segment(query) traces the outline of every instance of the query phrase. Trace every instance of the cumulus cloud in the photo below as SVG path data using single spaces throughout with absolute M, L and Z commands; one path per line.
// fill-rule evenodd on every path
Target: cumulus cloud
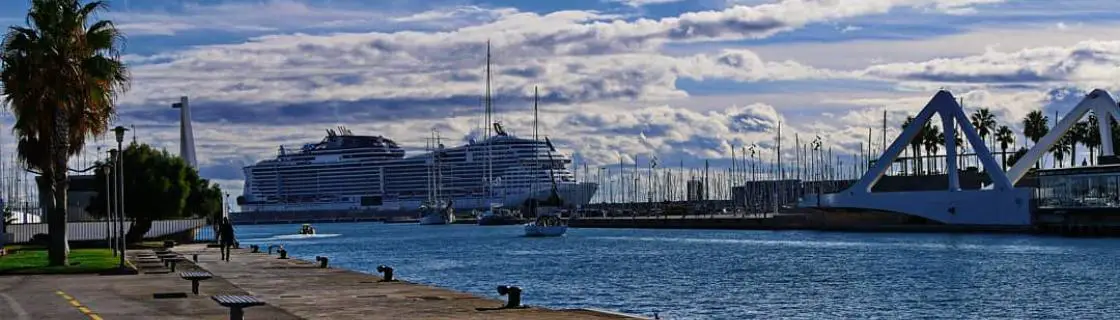
M 940 83 L 949 83 L 1015 85 L 1037 87 L 1068 83 L 1115 88 L 1120 71 L 1120 41 L 1102 41 L 1090 40 L 1070 46 L 1053 46 L 1030 48 L 1012 52 L 1001 52 L 994 49 L 980 55 L 938 59 L 921 62 L 893 63 L 873 66 L 864 70 L 863 74 L 871 77 Z
M 643 6 L 654 5 L 672 3 L 680 2 L 685 0 L 610 0 L 609 2 L 619 3 L 627 6 L 634 7 L 641 7 Z
M 187 3 L 173 10 L 155 11 L 110 11 L 107 17 L 116 21 L 120 29 L 130 35 L 145 35 L 168 36 L 191 31 L 257 33 L 303 31 L 336 31 L 340 29 L 383 30 L 389 28 L 383 21 L 394 21 L 392 28 L 442 29 L 459 27 L 492 21 L 504 15 L 516 12 L 516 9 L 508 8 L 489 9 L 476 6 L 452 6 L 421 12 L 396 12 L 355 6 L 314 4 L 298 0 L 268 0 L 259 2 L 227 2 L 211 5 Z

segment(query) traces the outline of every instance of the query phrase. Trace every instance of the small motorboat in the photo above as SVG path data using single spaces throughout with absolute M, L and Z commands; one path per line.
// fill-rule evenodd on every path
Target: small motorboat
M 304 235 L 314 235 L 315 233 L 315 229 L 309 224 L 303 224 L 299 232 L 299 234 Z

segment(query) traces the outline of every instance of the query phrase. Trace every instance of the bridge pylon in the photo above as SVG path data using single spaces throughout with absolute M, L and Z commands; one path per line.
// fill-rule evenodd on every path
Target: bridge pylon
M 957 167 L 956 127 L 958 126 L 976 152 L 976 156 L 986 168 L 1001 168 L 951 93 L 943 90 L 936 94 L 867 172 L 854 184 L 841 192 L 806 196 L 799 205 L 803 207 L 849 209 L 865 209 L 894 212 L 916 216 L 948 224 L 1013 226 L 1014 225 L 1031 225 L 1030 201 L 1033 190 L 1029 188 L 1015 188 L 1006 174 L 1001 170 L 985 170 L 993 183 L 991 187 L 979 190 L 961 190 L 959 180 L 959 171 Z M 946 169 L 949 181 L 947 190 L 891 192 L 871 192 L 876 183 L 884 176 L 894 162 L 927 123 L 932 120 L 934 114 L 940 115 L 946 154 Z

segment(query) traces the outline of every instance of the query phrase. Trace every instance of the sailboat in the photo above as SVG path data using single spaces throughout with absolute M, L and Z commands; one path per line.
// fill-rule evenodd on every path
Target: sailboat
M 565 234 L 567 230 L 567 222 L 560 217 L 564 203 L 558 194 L 554 176 L 552 179 L 550 196 L 545 201 L 536 201 L 536 199 L 531 199 L 529 203 L 530 213 L 536 219 L 524 225 L 525 236 L 530 237 L 546 237 L 561 236 Z M 551 147 L 547 153 L 550 161 L 550 172 L 552 163 L 551 142 L 545 137 L 546 143 Z
M 477 223 L 481 226 L 506 225 L 514 225 L 522 223 L 520 217 L 514 215 L 509 209 L 502 208 L 504 202 L 494 196 L 494 188 L 495 180 L 493 177 L 492 158 L 493 160 L 492 147 L 493 144 L 487 142 L 487 160 L 485 170 L 485 180 L 486 192 L 484 203 L 489 202 L 487 210 L 478 215 Z M 486 77 L 484 103 L 484 109 L 486 128 L 486 140 L 492 138 L 490 133 L 491 125 L 498 129 L 498 124 L 492 122 L 491 116 L 492 112 L 491 95 L 491 61 L 490 46 L 488 41 L 487 47 L 486 66 Z
M 443 155 L 444 147 L 440 140 L 438 133 L 433 132 L 433 136 L 429 141 L 428 147 L 433 150 L 431 164 L 428 168 L 428 198 L 420 205 L 421 218 L 419 222 L 420 225 L 437 225 L 452 224 L 454 220 L 453 204 L 451 200 L 442 198 L 442 171 L 441 158 Z

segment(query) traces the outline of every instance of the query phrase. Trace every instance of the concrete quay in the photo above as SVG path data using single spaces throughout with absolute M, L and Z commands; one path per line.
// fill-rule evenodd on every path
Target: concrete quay
M 406 281 L 380 282 L 381 277 L 335 268 L 320 268 L 316 263 L 294 259 L 283 259 L 264 253 L 250 253 L 245 249 L 236 249 L 230 262 L 219 261 L 219 250 L 201 245 L 185 245 L 172 249 L 188 259 L 176 265 L 176 272 L 171 272 L 160 263 L 146 262 L 137 255 L 151 250 L 131 250 L 128 255 L 129 264 L 137 266 L 140 273 L 135 275 L 26 275 L 0 276 L 0 320 L 59 319 L 63 320 L 142 319 L 229 319 L 230 311 L 211 300 L 210 296 L 219 294 L 252 295 L 268 304 L 244 309 L 244 319 L 528 319 L 640 319 L 629 315 L 593 310 L 554 310 L 536 307 L 501 309 L 505 302 Z M 190 281 L 180 279 L 179 271 L 207 271 L 215 275 L 212 279 L 201 281 L 198 295 L 192 294 Z M 198 253 L 198 264 L 189 260 Z
M 268 305 L 305 319 L 557 319 L 636 319 L 631 316 L 583 309 L 569 310 L 556 310 L 534 307 L 511 309 L 500 309 L 506 302 L 440 288 L 405 281 L 381 282 L 381 277 L 338 268 L 320 268 L 317 263 L 295 259 L 279 259 L 277 254 L 257 253 L 251 253 L 246 249 L 236 249 L 230 262 L 220 261 L 218 249 L 206 248 L 202 245 L 184 245 L 172 249 L 188 257 L 198 252 L 197 266 L 265 301 Z M 246 310 L 246 317 L 253 316 L 257 308 L 250 308 Z M 208 285 L 204 280 L 203 289 Z

